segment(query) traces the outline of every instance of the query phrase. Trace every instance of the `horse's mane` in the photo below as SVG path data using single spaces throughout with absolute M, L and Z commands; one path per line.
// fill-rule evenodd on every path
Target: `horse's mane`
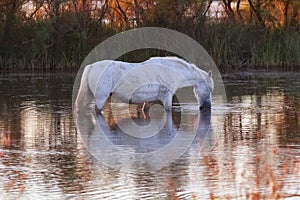
M 173 57 L 169 56 L 171 57 L 163 57 L 166 59 L 174 61 L 180 64 L 182 64 L 186 66 L 189 66 L 190 64 L 190 63 L 183 59 L 177 57 Z
M 184 59 L 173 56 L 168 56 L 166 57 L 152 57 L 148 60 L 155 59 L 166 60 L 175 62 L 191 70 L 193 68 L 199 69 L 194 64 L 190 63 L 185 60 Z
M 189 63 L 189 62 L 181 58 L 173 56 L 168 56 L 166 57 L 153 57 L 148 60 L 154 59 L 167 60 L 168 60 L 172 62 L 173 62 L 177 63 L 191 71 L 193 71 L 199 74 L 199 76 L 203 77 L 203 72 L 205 73 L 207 72 L 203 70 L 198 67 L 194 64 L 193 63 Z

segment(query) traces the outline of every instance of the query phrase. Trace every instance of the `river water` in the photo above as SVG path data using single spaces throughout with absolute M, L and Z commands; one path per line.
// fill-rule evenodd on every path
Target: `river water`
M 201 112 L 192 108 L 195 105 L 183 104 L 181 111 L 178 105 L 171 114 L 163 114 L 161 107 L 154 107 L 150 116 L 144 115 L 135 106 L 130 106 L 130 118 L 124 111 L 126 105 L 114 102 L 108 103 L 117 113 L 112 118 L 112 112 L 108 105 L 101 115 L 94 114 L 78 122 L 84 130 L 76 130 L 72 112 L 72 88 L 76 74 L 0 74 L 0 199 L 151 199 L 269 199 L 280 198 L 295 199 L 300 198 L 300 73 L 264 73 L 255 71 L 241 74 L 230 74 L 223 76 L 228 100 L 224 106 L 214 102 L 211 113 L 207 111 Z M 152 123 L 161 127 L 154 136 L 140 140 L 124 133 L 130 121 L 145 127 Z M 119 148 L 103 149 L 102 140 L 105 136 L 110 145 Z M 192 93 L 186 93 L 187 99 Z M 160 124 L 161 118 L 166 123 Z

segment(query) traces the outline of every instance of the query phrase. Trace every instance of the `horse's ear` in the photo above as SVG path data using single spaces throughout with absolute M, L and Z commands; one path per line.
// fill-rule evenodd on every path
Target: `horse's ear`
M 212 70 L 209 70 L 208 73 L 209 77 L 212 78 Z

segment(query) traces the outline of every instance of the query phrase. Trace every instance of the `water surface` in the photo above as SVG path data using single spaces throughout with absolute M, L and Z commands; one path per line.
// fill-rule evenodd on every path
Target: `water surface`
M 228 101 L 225 105 L 214 104 L 211 115 L 198 112 L 187 102 L 180 113 L 176 107 L 172 115 L 165 116 L 166 121 L 157 135 L 143 140 L 138 140 L 123 133 L 120 124 L 128 127 L 128 117 L 124 111 L 128 108 L 125 104 L 111 103 L 118 112 L 117 117 L 113 117 L 109 107 L 104 110 L 103 116 L 96 115 L 87 123 L 97 123 L 108 140 L 117 147 L 129 149 L 118 155 L 113 151 L 106 151 L 102 158 L 117 158 L 110 163 L 116 168 L 111 168 L 100 162 L 87 149 L 81 139 L 85 139 L 75 128 L 71 107 L 73 82 L 75 75 L 58 74 L 0 74 L 0 199 L 7 199 L 133 199 L 190 199 L 229 198 L 244 199 L 257 197 L 271 199 L 280 197 L 292 199 L 298 199 L 300 194 L 300 73 L 269 73 L 251 72 L 246 74 L 229 74 L 224 77 Z M 171 154 L 157 154 L 157 157 L 132 157 L 132 152 L 139 153 L 155 152 L 167 145 L 171 145 L 175 137 L 179 149 L 184 147 L 185 142 L 192 138 L 192 142 L 185 153 L 162 168 L 157 169 L 157 158 L 168 160 L 163 156 Z M 148 117 L 137 111 L 136 107 L 130 106 L 130 116 L 136 124 L 146 126 L 151 122 Z M 87 126 L 85 134 L 92 139 L 89 147 L 94 149 L 98 136 L 94 126 Z M 153 110 L 152 120 L 153 124 L 159 124 L 162 114 L 159 107 Z M 186 98 L 193 98 L 189 92 Z

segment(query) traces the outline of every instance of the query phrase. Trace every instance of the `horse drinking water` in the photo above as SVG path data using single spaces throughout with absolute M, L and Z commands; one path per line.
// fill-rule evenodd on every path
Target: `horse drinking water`
M 189 63 L 182 59 L 175 57 L 153 57 L 141 63 L 132 63 L 110 60 L 104 60 L 86 66 L 83 72 L 80 85 L 75 103 L 75 109 L 77 113 L 80 108 L 84 107 L 90 103 L 92 99 L 95 99 L 96 107 L 101 111 L 107 99 L 110 95 L 124 102 L 131 103 L 150 103 L 154 101 L 161 101 L 166 111 L 167 110 L 171 110 L 172 104 L 172 98 L 177 89 L 189 86 L 194 86 L 194 94 L 199 104 L 200 108 L 210 108 L 211 106 L 212 92 L 214 88 L 214 84 L 211 71 L 207 72 L 198 68 L 193 64 Z

